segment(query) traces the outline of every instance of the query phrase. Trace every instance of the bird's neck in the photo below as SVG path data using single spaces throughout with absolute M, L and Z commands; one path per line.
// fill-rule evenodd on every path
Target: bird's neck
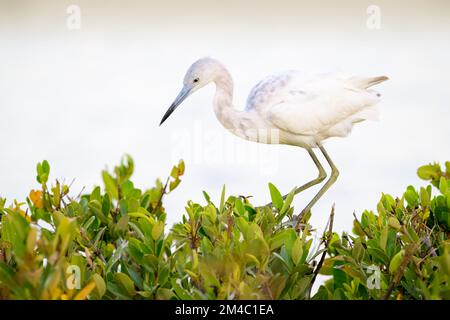
M 261 125 L 262 121 L 256 113 L 252 111 L 244 111 L 236 110 L 233 106 L 233 81 L 230 75 L 226 70 L 220 75 L 222 76 L 216 78 L 215 82 L 216 86 L 216 93 L 214 99 L 214 109 L 216 116 L 223 126 L 237 136 L 243 139 L 257 142 L 273 144 L 278 144 L 280 140 L 279 130 L 275 129 L 267 129 L 267 127 Z
M 234 109 L 233 104 L 233 81 L 231 76 L 228 71 L 224 68 L 217 77 L 214 81 L 216 85 L 216 91 L 214 99 L 214 111 L 218 119 L 225 128 L 231 131 L 238 129 L 240 117 L 242 116 L 242 112 Z

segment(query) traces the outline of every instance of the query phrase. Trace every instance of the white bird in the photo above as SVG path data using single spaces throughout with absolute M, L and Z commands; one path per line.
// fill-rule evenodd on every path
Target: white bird
M 380 94 L 367 88 L 387 80 L 387 76 L 365 77 L 335 73 L 307 76 L 297 71 L 289 71 L 270 76 L 259 82 L 251 91 L 247 100 L 245 111 L 236 110 L 233 106 L 233 79 L 223 64 L 213 58 L 205 57 L 193 63 L 184 77 L 183 88 L 161 120 L 160 126 L 186 98 L 199 89 L 210 83 L 215 83 L 216 89 L 213 105 L 216 116 L 225 128 L 243 139 L 270 144 L 284 144 L 302 147 L 307 150 L 319 171 L 318 177 L 296 189 L 296 194 L 323 181 L 326 177 L 326 172 L 312 149 L 319 148 L 332 169 L 330 177 L 319 191 L 295 219 L 299 223 L 302 218 L 337 179 L 339 172 L 323 146 L 323 141 L 331 137 L 345 137 L 350 133 L 354 124 L 369 119 L 377 119 L 378 109 L 376 105 L 380 98 Z

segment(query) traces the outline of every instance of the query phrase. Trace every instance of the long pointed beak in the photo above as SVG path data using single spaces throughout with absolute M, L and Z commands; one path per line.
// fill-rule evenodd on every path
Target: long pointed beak
M 160 127 L 165 121 L 175 110 L 190 94 L 191 93 L 191 89 L 189 88 L 183 88 L 169 108 L 164 115 L 160 123 Z

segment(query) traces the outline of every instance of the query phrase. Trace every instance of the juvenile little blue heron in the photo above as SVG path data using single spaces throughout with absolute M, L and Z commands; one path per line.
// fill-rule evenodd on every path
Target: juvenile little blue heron
M 233 79 L 223 64 L 212 58 L 206 57 L 193 63 L 184 77 L 183 88 L 161 120 L 160 126 L 185 99 L 199 89 L 212 82 L 217 86 L 213 104 L 216 116 L 225 128 L 243 139 L 270 144 L 285 144 L 301 147 L 307 150 L 319 172 L 318 177 L 295 189 L 296 194 L 323 181 L 327 175 L 312 148 L 319 148 L 331 168 L 331 175 L 318 192 L 295 219 L 297 223 L 312 207 L 337 179 L 339 172 L 321 142 L 331 137 L 345 137 L 350 133 L 354 124 L 369 119 L 377 118 L 379 112 L 376 106 L 381 94 L 367 88 L 387 80 L 387 76 L 363 77 L 339 73 L 325 74 L 309 77 L 297 71 L 289 71 L 270 76 L 259 82 L 251 91 L 247 100 L 245 111 L 236 110 L 233 106 Z

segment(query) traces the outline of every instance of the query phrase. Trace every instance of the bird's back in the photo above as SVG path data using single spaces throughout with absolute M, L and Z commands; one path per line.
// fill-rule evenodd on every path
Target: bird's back
M 386 80 L 388 77 L 361 77 L 340 73 L 326 74 L 311 76 L 294 71 L 288 71 L 267 77 L 256 85 L 251 91 L 247 101 L 246 110 L 255 112 L 271 126 L 280 130 L 285 138 L 289 140 L 295 140 L 300 138 L 294 136 L 306 136 L 313 145 L 329 137 L 338 136 L 346 136 L 351 130 L 353 124 L 368 119 L 375 119 L 378 115 L 378 111 L 375 106 L 379 99 L 380 94 L 367 88 Z M 283 141 L 281 143 L 295 144 L 299 145 L 303 143 L 292 141 Z
M 281 99 L 284 94 L 284 91 L 287 87 L 293 85 L 290 83 L 294 77 L 300 79 L 302 76 L 298 71 L 291 70 L 287 71 L 274 74 L 269 76 L 263 79 L 254 86 L 251 91 L 247 99 L 246 106 L 247 111 L 253 110 L 257 110 L 264 107 L 266 105 L 271 105 L 278 100 Z

